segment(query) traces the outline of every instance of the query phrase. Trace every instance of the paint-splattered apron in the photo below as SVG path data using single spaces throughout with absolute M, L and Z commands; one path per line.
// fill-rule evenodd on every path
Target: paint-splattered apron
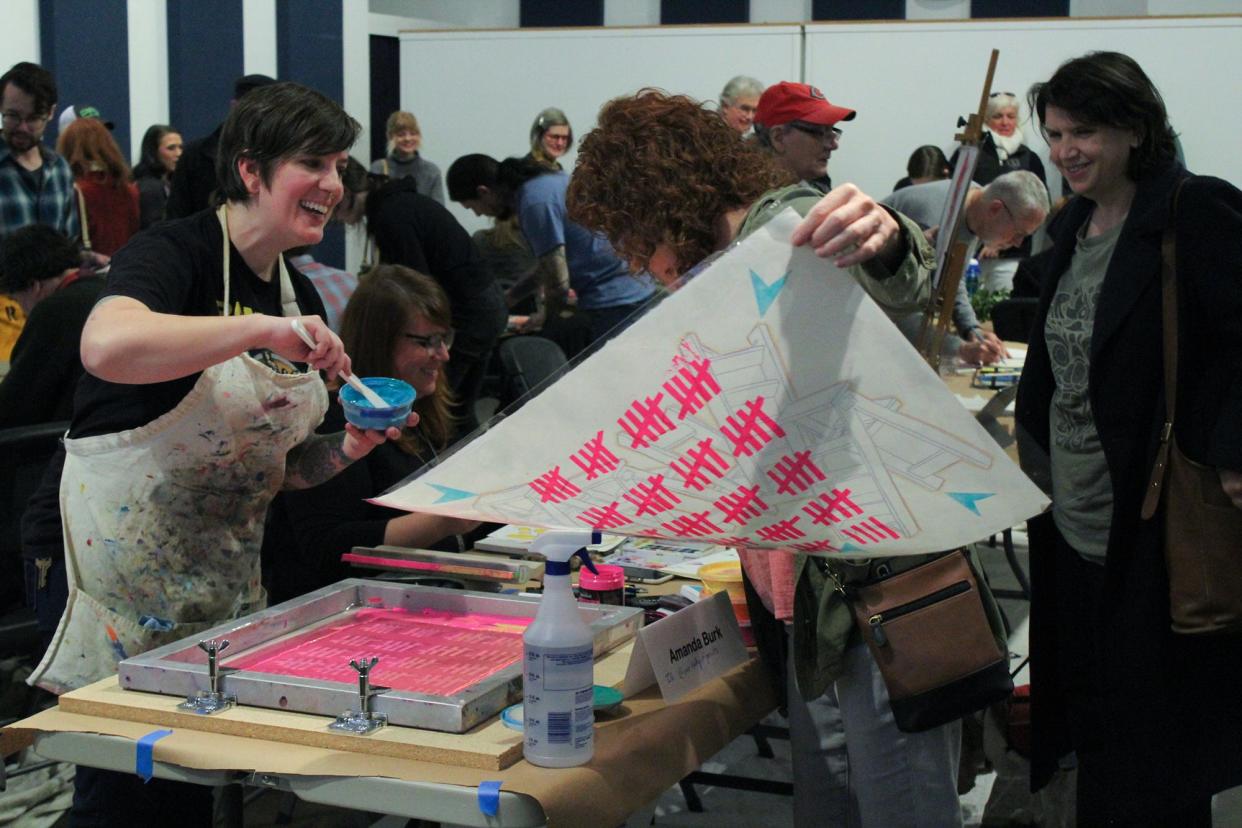
M 317 372 L 302 373 L 243 354 L 204 370 L 190 392 L 175 408 L 145 426 L 121 432 L 65 441 L 67 453 L 60 494 L 70 595 L 51 646 L 30 681 L 55 692 L 74 689 L 114 673 L 118 661 L 263 607 L 259 554 L 266 508 L 283 483 L 287 453 L 313 433 L 327 409 L 327 394 Z M 288 273 L 280 259 L 281 298 L 285 316 L 299 313 Z M 219 215 L 224 232 L 224 315 L 229 315 L 229 239 L 222 207 Z

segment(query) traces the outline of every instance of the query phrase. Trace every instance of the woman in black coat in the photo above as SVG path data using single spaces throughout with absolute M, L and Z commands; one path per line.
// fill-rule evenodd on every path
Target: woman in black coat
M 1031 638 L 1035 783 L 1045 783 L 1059 756 L 1075 751 L 1078 763 L 1078 824 L 1209 825 L 1211 793 L 1242 783 L 1242 706 L 1235 701 L 1242 682 L 1242 639 L 1177 635 L 1171 632 L 1167 573 L 1163 553 L 1163 509 L 1147 522 L 1139 514 L 1163 419 L 1160 247 L 1165 228 L 1175 228 L 1181 323 L 1176 437 L 1188 458 L 1217 467 L 1222 489 L 1211 494 L 1226 508 L 1242 506 L 1242 194 L 1222 180 L 1191 176 L 1175 161 L 1173 136 L 1160 95 L 1135 61 L 1118 53 L 1092 53 L 1062 65 L 1050 81 L 1032 87 L 1031 97 L 1056 165 L 1073 189 L 1050 260 L 1016 406 L 1023 466 L 1034 479 L 1052 487 L 1053 511 L 1030 522 L 1033 593 Z M 1174 216 L 1173 193 L 1184 180 Z

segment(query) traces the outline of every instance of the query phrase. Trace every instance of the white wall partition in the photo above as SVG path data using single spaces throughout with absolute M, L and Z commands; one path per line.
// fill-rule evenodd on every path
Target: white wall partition
M 1031 21 L 967 21 L 871 23 L 806 26 L 806 81 L 818 85 L 832 102 L 858 109 L 858 118 L 846 125 L 841 147 L 829 164 L 834 183 L 853 181 L 870 193 L 883 196 L 902 175 L 908 155 L 920 144 L 951 145 L 957 117 L 977 108 L 991 48 L 1001 50 L 993 91 L 1012 91 L 1022 99 L 1033 82 L 1048 79 L 1062 61 L 1095 50 L 1116 50 L 1134 56 L 1162 92 L 1192 171 L 1222 177 L 1242 186 L 1242 163 L 1225 91 L 1242 72 L 1242 17 L 1208 17 Z M 1047 161 L 1047 146 L 1029 121 L 1024 125 L 1028 144 Z M 1046 162 L 1053 196 L 1059 194 L 1060 178 Z
M 478 151 L 500 158 L 527 153 L 529 127 L 540 110 L 553 105 L 565 111 L 578 137 L 591 128 L 601 105 L 611 98 L 651 85 L 713 101 L 726 81 L 737 73 L 749 73 L 768 83 L 799 77 L 802 29 L 796 26 L 720 26 L 503 31 L 449 31 L 402 33 L 401 51 L 401 105 L 417 114 L 424 136 L 421 153 L 446 171 L 456 157 Z M 470 231 L 487 224 L 453 204 L 450 208 Z M 563 163 L 570 169 L 576 153 L 573 149 Z

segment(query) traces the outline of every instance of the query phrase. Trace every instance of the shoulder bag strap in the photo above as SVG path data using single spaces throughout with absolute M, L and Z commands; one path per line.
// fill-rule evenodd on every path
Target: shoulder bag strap
M 92 249 L 90 238 L 88 219 L 86 204 L 83 192 L 75 181 L 74 186 L 79 212 L 80 225 L 82 242 L 84 249 L 88 251 Z
M 1178 330 L 1177 289 L 1175 272 L 1177 204 L 1185 177 L 1177 183 L 1172 199 L 1171 219 L 1162 236 L 1161 251 L 1162 270 L 1161 277 L 1163 344 L 1163 364 L 1165 399 L 1165 420 L 1161 428 L 1160 442 L 1141 510 L 1141 518 L 1150 519 L 1158 508 L 1173 435 L 1177 392 Z

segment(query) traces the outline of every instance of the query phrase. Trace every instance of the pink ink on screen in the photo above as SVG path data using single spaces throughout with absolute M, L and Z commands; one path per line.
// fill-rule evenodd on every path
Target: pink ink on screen
M 458 613 L 428 609 L 413 611 L 390 609 L 360 609 L 348 617 L 226 661 L 228 668 L 338 682 L 356 685 L 358 676 L 348 662 L 361 656 L 381 658 L 372 673 L 373 683 L 396 690 L 439 696 L 451 696 L 522 660 L 522 633 L 533 618 L 471 613 Z

